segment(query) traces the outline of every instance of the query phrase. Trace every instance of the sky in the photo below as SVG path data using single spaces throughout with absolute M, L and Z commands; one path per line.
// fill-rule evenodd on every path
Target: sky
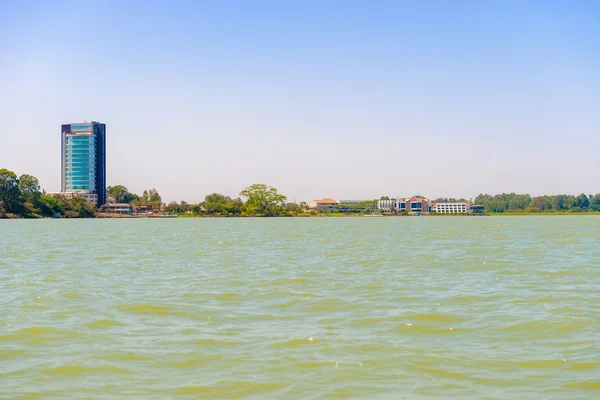
M 241 190 L 254 183 L 267 183 L 297 202 L 326 197 L 341 199 L 370 199 L 382 196 L 475 197 L 480 193 L 595 194 L 600 190 L 600 1 L 355 1 L 349 0 L 291 1 L 151 1 L 52 1 L 0 0 L 0 167 L 36 176 L 46 191 L 60 191 L 60 124 L 96 120 L 107 124 L 107 185 L 122 184 L 135 193 L 155 187 L 166 201 L 198 202 L 213 191 L 236 198 Z

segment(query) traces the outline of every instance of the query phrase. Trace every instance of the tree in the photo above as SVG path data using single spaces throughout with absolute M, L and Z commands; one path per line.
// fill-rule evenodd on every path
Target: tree
M 274 216 L 279 214 L 283 208 L 287 197 L 277 192 L 276 188 L 262 184 L 255 184 L 241 191 L 239 195 L 247 198 L 245 205 L 248 211 L 248 212 L 260 215 L 269 216 Z
M 548 211 L 552 209 L 552 205 L 548 196 L 539 196 L 532 198 L 532 199 L 529 206 L 529 210 L 532 211 Z
M 153 188 L 154 189 L 149 190 L 149 201 L 152 202 L 161 202 L 162 200 L 160 195 L 157 190 Z
M 553 195 L 555 196 L 550 196 L 550 201 L 552 205 L 552 209 L 555 210 L 560 211 L 567 210 L 571 208 L 573 203 L 574 203 L 574 197 L 571 199 L 569 198 L 573 196 L 563 195 Z
M 75 213 L 74 217 L 79 218 L 91 218 L 95 217 L 95 211 L 94 207 L 83 198 L 79 196 L 74 196 L 68 203 L 71 210 Z
M 179 205 L 179 211 L 182 212 L 187 212 L 190 210 L 190 206 L 186 201 L 182 200 L 181 201 Z
M 40 185 L 38 179 L 30 175 L 24 174 L 19 177 L 18 182 L 19 188 L 22 196 L 25 201 L 30 201 L 34 202 L 39 198 L 40 194 Z
M 231 199 L 227 201 L 223 207 L 224 207 L 224 211 L 228 213 L 229 214 L 235 214 L 233 215 L 241 214 L 244 204 L 241 199 L 237 198 L 238 199 Z
M 381 196 L 380 200 L 389 200 L 391 199 L 387 196 Z
M 300 203 L 300 212 L 308 212 L 310 210 L 310 206 L 305 202 L 304 201 Z
M 178 212 L 179 210 L 179 206 L 176 201 L 172 201 L 166 206 L 166 210 L 170 212 Z
M 531 201 L 531 199 L 530 195 L 526 194 L 515 194 L 508 202 L 508 209 L 511 210 L 524 210 L 527 208 Z
M 589 204 L 589 209 L 592 211 L 600 211 L 600 194 L 596 194 L 590 199 Z
M 60 202 L 58 198 L 50 195 L 45 194 L 40 197 L 39 202 L 39 206 L 41 214 L 45 216 L 52 217 L 56 213 L 64 213 L 64 203 Z
M 122 185 L 117 185 L 115 186 L 108 186 L 107 191 L 108 195 L 114 198 L 116 203 L 130 203 L 135 200 L 139 198 L 136 194 L 130 193 L 126 187 Z
M 589 205 L 589 201 L 588 197 L 584 194 L 583 193 L 578 196 L 575 199 L 573 206 L 585 211 L 588 209 Z
M 143 194 L 132 202 L 136 205 L 145 206 L 150 206 L 154 209 L 160 209 L 162 205 L 162 200 L 160 195 L 156 189 L 150 189 L 148 190 L 144 190 Z
M 5 212 L 10 213 L 19 213 L 21 210 L 21 194 L 19 186 L 19 181 L 15 173 L 6 169 L 0 169 L 0 202 L 2 202 Z
M 214 193 L 207 195 L 205 198 L 205 202 L 208 204 L 224 204 L 231 200 L 229 197 L 218 193 Z

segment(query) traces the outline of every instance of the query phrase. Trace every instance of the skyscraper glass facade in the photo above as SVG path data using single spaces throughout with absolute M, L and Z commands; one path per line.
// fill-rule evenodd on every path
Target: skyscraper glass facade
M 62 192 L 93 194 L 97 195 L 97 205 L 105 204 L 105 180 L 106 176 L 105 159 L 105 124 L 91 122 L 87 123 L 62 125 Z

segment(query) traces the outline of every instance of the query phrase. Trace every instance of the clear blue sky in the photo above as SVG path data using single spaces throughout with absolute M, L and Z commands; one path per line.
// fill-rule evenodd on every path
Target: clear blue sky
M 293 1 L 26 1 L 2 0 L 0 4 L 0 166 L 37 176 L 47 192 L 60 190 L 60 124 L 93 120 L 107 123 L 108 185 L 123 184 L 136 193 L 155 186 L 166 200 L 200 201 L 211 191 L 233 196 L 252 183 L 272 184 L 293 200 L 327 197 L 364 199 L 388 195 L 463 196 L 510 191 L 538 194 L 600 193 L 600 1 Z

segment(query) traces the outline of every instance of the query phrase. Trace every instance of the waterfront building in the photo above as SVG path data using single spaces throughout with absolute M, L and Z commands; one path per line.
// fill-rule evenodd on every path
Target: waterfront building
M 335 212 L 339 211 L 339 202 L 331 198 L 325 198 L 323 199 L 310 201 L 308 204 L 310 208 L 323 213 L 330 212 Z
M 109 203 L 102 206 L 102 210 L 105 212 L 113 214 L 124 215 L 132 215 L 133 213 L 133 206 L 129 203 Z
M 68 193 L 79 195 L 95 206 L 100 206 L 106 203 L 106 128 L 104 123 L 93 122 L 65 124 L 61 125 L 61 150 L 62 156 L 61 195 Z
M 471 211 L 471 205 L 467 202 L 458 202 L 454 203 L 434 203 L 431 210 L 439 214 L 469 214 Z
M 384 211 L 385 212 L 397 212 L 398 204 L 399 200 L 398 198 L 394 199 L 393 198 L 391 199 L 381 199 L 377 201 L 377 208 Z
M 340 200 L 339 202 L 340 206 L 357 206 L 361 204 L 362 203 L 367 202 L 364 200 Z
M 414 214 L 418 214 L 429 213 L 431 210 L 430 204 L 430 200 L 419 195 L 415 195 L 406 201 L 405 208 L 409 213 Z
M 409 198 L 400 198 L 385 200 L 378 200 L 377 206 L 380 210 L 397 213 L 406 212 L 412 214 L 425 214 L 431 212 L 431 203 L 429 199 L 419 195 L 416 195 Z
M 339 200 L 339 211 L 343 213 L 358 213 L 366 211 L 373 207 L 368 204 L 374 202 L 371 200 Z
M 377 208 L 385 212 L 391 212 L 398 213 L 405 212 L 413 214 L 425 214 L 433 212 L 440 214 L 480 214 L 484 212 L 484 207 L 479 205 L 471 205 L 470 202 L 454 202 L 434 203 L 422 196 L 416 195 L 409 198 L 381 199 L 377 203 Z
M 470 209 L 472 214 L 483 214 L 485 211 L 485 207 L 482 205 L 471 205 Z

